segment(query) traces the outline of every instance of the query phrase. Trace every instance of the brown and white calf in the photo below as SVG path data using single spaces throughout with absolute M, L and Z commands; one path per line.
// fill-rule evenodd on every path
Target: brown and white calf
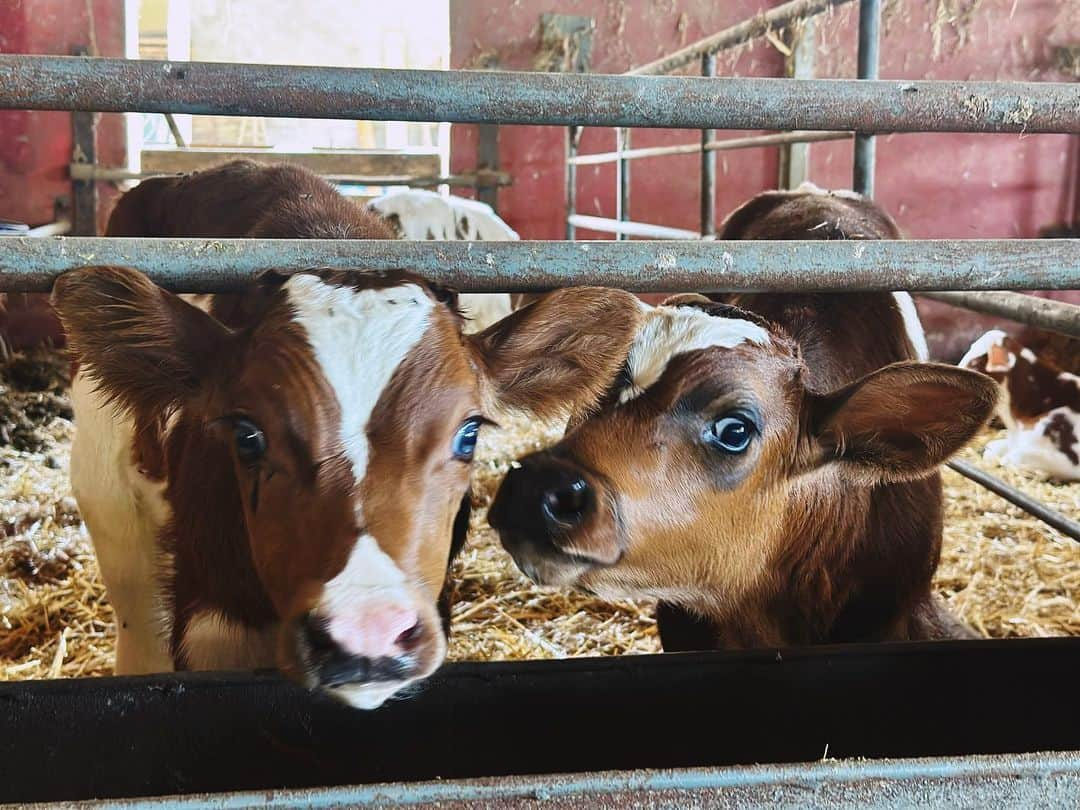
M 660 600 L 659 625 L 664 649 L 675 650 L 932 638 L 967 634 L 932 598 L 930 583 L 940 555 L 943 501 L 937 466 L 971 439 L 995 406 L 995 386 L 983 376 L 950 366 L 915 362 L 918 320 L 905 322 L 905 306 L 891 294 L 731 294 L 724 303 L 683 295 L 660 307 L 627 306 L 620 318 L 636 325 L 624 349 L 625 362 L 596 411 L 577 413 L 566 436 L 551 449 L 523 458 L 504 480 L 488 516 L 521 569 L 539 583 L 580 588 L 607 598 L 638 597 Z M 882 210 L 855 195 L 804 190 L 761 194 L 735 212 L 724 225 L 723 239 L 867 239 L 896 237 L 896 226 Z
M 71 389 L 77 427 L 71 462 L 72 486 L 92 538 L 118 622 L 117 672 L 279 667 L 310 686 L 326 688 L 353 705 L 370 708 L 434 670 L 445 657 L 446 641 L 438 606 L 448 561 L 465 536 L 470 462 L 479 425 L 505 408 L 548 414 L 595 400 L 603 380 L 621 359 L 608 321 L 620 303 L 603 290 L 564 290 L 476 335 L 464 335 L 453 295 L 411 274 L 315 271 L 266 275 L 236 295 L 203 297 L 200 308 L 154 285 L 137 270 L 95 266 L 63 274 L 52 294 L 79 368 Z M 384 222 L 342 200 L 333 189 L 305 172 L 290 170 L 276 174 L 273 190 L 260 197 L 261 218 L 252 228 L 218 226 L 220 236 L 252 234 L 286 237 L 384 236 Z M 191 219 L 220 223 L 249 201 L 208 171 L 176 183 L 174 207 L 150 207 L 143 192 L 122 199 L 113 218 L 129 234 L 134 214 L 143 218 L 143 234 L 183 236 Z
M 1065 481 L 1080 481 L 1080 376 L 1061 369 L 1058 365 L 1030 348 L 1001 330 L 992 330 L 977 340 L 960 362 L 960 366 L 986 374 L 998 383 L 1001 392 L 996 411 L 1006 428 L 1007 437 L 987 444 L 983 455 L 1004 465 L 1019 467 L 1048 478 Z M 1066 361 L 1076 354 L 1068 339 L 1054 340 L 1059 352 L 1050 354 L 1055 360 Z

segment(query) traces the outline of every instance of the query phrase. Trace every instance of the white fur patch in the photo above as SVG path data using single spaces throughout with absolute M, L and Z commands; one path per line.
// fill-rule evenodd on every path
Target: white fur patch
M 456 196 L 445 196 L 428 190 L 408 189 L 388 193 L 369 202 L 369 208 L 384 217 L 397 216 L 402 238 L 409 240 L 453 240 L 514 241 L 521 237 L 485 203 Z M 512 310 L 510 295 L 504 293 L 482 293 L 478 294 L 460 294 L 458 304 L 466 320 L 464 332 L 469 333 L 479 332 L 510 314 Z
M 908 292 L 894 292 L 893 296 L 902 318 L 906 334 L 918 361 L 929 361 L 929 352 L 924 329 L 912 298 Z
M 1006 336 L 1005 332 L 995 329 L 987 332 L 975 341 L 959 362 L 959 367 L 970 368 L 973 362 L 984 355 L 988 357 L 992 347 L 1003 347 Z M 987 371 L 1007 371 L 1015 365 L 1015 356 L 1010 353 L 1008 366 L 1004 367 L 988 367 Z
M 311 274 L 299 274 L 290 278 L 285 287 L 296 312 L 295 319 L 305 330 L 317 361 L 336 395 L 342 414 L 341 437 L 357 483 L 364 479 L 369 455 L 367 428 L 371 414 L 390 379 L 407 354 L 418 344 L 429 325 L 434 302 L 415 284 L 360 290 L 328 284 Z
M 792 192 L 795 194 L 810 194 L 822 196 L 830 196 L 843 199 L 860 200 L 864 200 L 864 196 L 852 190 L 840 189 L 827 190 L 810 181 L 804 181 Z
M 380 548 L 374 537 L 363 533 L 354 545 L 344 569 L 325 585 L 317 612 L 329 618 L 351 614 L 355 611 L 358 604 L 376 599 L 397 601 L 408 605 L 407 578 L 395 561 Z
M 1080 464 L 1074 464 L 1062 449 L 1045 434 L 1055 416 L 1062 416 L 1071 424 L 1073 436 L 1077 437 L 1070 449 L 1080 455 L 1080 414 L 1066 407 L 1061 407 L 1044 414 L 1031 428 L 1017 424 L 1009 429 L 1006 438 L 988 443 L 984 451 L 984 456 L 1003 465 L 1023 468 L 1049 478 L 1064 481 L 1080 481 Z
M 250 628 L 232 620 L 217 610 L 204 610 L 195 614 L 188 622 L 181 643 L 181 648 L 189 668 L 193 670 L 244 670 L 275 667 L 275 653 L 278 635 L 278 624 L 272 624 L 262 628 Z
M 385 218 L 396 213 L 404 239 L 413 240 L 437 239 L 454 241 L 460 231 L 464 240 L 507 241 L 520 239 L 519 235 L 485 203 L 456 196 L 446 196 L 427 190 L 412 189 L 391 192 L 371 201 L 368 206 Z
M 632 384 L 620 394 L 620 402 L 626 402 L 640 395 L 660 378 L 674 357 L 691 351 L 715 347 L 730 348 L 749 342 L 764 346 L 769 344 L 771 339 L 767 330 L 757 324 L 742 319 L 712 316 L 695 307 L 646 307 L 646 314 L 627 359 Z
M 71 399 L 77 427 L 72 449 L 70 468 L 72 489 L 87 529 L 90 533 L 101 574 L 117 617 L 115 674 L 126 675 L 171 671 L 174 667 L 165 642 L 169 620 L 163 608 L 166 602 L 159 590 L 160 551 L 157 540 L 161 527 L 171 519 L 171 510 L 164 497 L 165 482 L 153 480 L 140 473 L 132 459 L 133 420 L 113 406 L 85 374 L 78 373 L 71 384 Z

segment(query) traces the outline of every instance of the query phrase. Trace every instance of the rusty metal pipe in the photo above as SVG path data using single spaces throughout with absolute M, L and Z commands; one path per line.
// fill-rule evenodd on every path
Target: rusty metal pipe
M 1075 84 L 1058 83 L 819 80 L 556 74 L 473 71 L 398 70 L 183 62 L 27 55 L 0 55 L 0 109 L 94 110 L 104 112 L 155 112 L 404 121 L 710 129 L 849 130 L 864 132 L 951 132 L 1080 133 L 1080 107 Z
M 1080 542 L 1080 524 L 1066 517 L 994 476 L 966 462 L 954 459 L 946 465 L 959 474 L 975 482 L 1065 535 L 1074 540 Z
M 623 238 L 631 237 L 661 240 L 690 240 L 700 238 L 700 234 L 695 231 L 671 227 L 649 223 L 576 214 L 567 220 L 575 227 L 599 232 L 616 234 Z
M 825 131 L 821 132 L 795 131 L 710 141 L 704 145 L 700 143 L 638 148 L 625 151 L 621 156 L 628 160 L 685 154 L 695 154 L 703 151 L 714 152 L 827 141 L 848 140 L 854 136 L 851 132 L 841 131 Z M 619 152 L 605 152 L 572 157 L 571 163 L 578 166 L 609 163 L 618 160 Z
M 1074 337 L 1080 337 L 1080 306 L 1009 291 L 995 291 L 977 292 L 956 291 L 952 292 L 919 292 L 920 297 L 940 301 L 954 306 L 1000 317 Z
M 1075 289 L 1080 271 L 1080 240 L 733 241 L 656 241 L 612 242 L 521 241 L 503 242 L 314 240 L 51 238 L 7 237 L 0 241 L 0 291 L 47 292 L 55 275 L 78 265 L 124 264 L 142 269 L 160 284 L 185 293 L 235 290 L 260 270 L 321 267 L 381 269 L 410 268 L 437 282 L 474 292 L 533 292 L 574 284 L 610 286 L 641 292 L 768 290 L 783 292 L 880 290 L 1015 289 Z
M 628 71 L 626 75 L 657 75 L 666 74 L 697 61 L 706 55 L 734 47 L 764 35 L 770 31 L 783 28 L 801 19 L 819 14 L 835 6 L 842 5 L 851 0 L 795 0 L 754 16 L 722 31 L 702 39 L 666 56 Z

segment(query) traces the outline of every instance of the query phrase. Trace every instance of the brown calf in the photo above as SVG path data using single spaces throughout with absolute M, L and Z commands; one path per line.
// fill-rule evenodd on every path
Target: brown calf
M 80 368 L 72 389 L 78 429 L 72 455 L 72 485 L 91 534 L 118 621 L 117 672 L 279 666 L 308 685 L 323 687 L 354 705 L 369 708 L 436 669 L 447 645 L 437 606 L 448 560 L 463 538 L 467 520 L 469 468 L 478 427 L 505 408 L 548 414 L 594 401 L 626 341 L 608 322 L 624 300 L 601 290 L 564 290 L 474 336 L 463 335 L 453 295 L 409 274 L 316 271 L 267 275 L 238 295 L 206 297 L 201 308 L 159 288 L 133 269 L 95 266 L 61 275 L 52 294 Z M 141 186 L 118 205 L 114 233 L 182 236 L 213 229 L 219 236 L 384 237 L 384 223 L 346 202 L 320 180 L 300 170 L 235 165 L 167 183 L 157 195 Z
M 681 295 L 665 306 L 627 308 L 624 318 L 635 323 L 622 369 L 594 414 L 579 414 L 567 436 L 550 450 L 526 457 L 505 479 L 488 517 L 521 568 L 539 583 L 578 587 L 605 597 L 658 598 L 661 637 L 666 650 L 944 637 L 966 632 L 931 599 L 930 584 L 941 546 L 941 486 L 936 467 L 972 437 L 992 411 L 996 394 L 989 380 L 954 367 L 913 362 L 920 339 L 909 299 L 872 294 L 731 295 L 723 303 Z M 896 227 L 884 212 L 856 195 L 803 188 L 796 192 L 762 194 L 731 215 L 721 235 L 726 239 L 894 238 Z

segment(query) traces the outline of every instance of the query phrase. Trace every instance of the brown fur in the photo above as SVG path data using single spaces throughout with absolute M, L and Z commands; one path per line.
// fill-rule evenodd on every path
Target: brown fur
M 690 351 L 674 357 L 659 380 L 638 397 L 618 406 L 618 382 L 602 408 L 548 452 L 527 458 L 507 478 L 492 507 L 491 519 L 516 559 L 542 582 L 576 585 L 604 596 L 650 596 L 660 600 L 659 621 L 665 650 L 939 637 L 963 633 L 931 597 L 930 580 L 941 550 L 941 491 L 936 466 L 970 439 L 992 410 L 995 392 L 985 379 L 948 366 L 916 363 L 893 297 L 886 294 L 796 295 L 725 295 L 726 310 L 695 296 L 680 296 L 671 303 L 769 326 L 771 344 Z M 799 192 L 760 195 L 730 217 L 722 238 L 895 238 L 897 229 L 885 213 L 863 200 Z M 570 469 L 585 478 L 595 503 L 578 526 L 545 534 L 524 525 L 537 485 Z M 701 431 L 710 418 L 742 408 L 761 413 L 760 433 L 743 454 L 722 455 L 702 442 Z
M 608 339 L 594 324 L 608 316 L 597 290 L 569 290 L 475 336 L 464 337 L 454 294 L 406 272 L 374 273 L 311 270 L 326 284 L 366 289 L 412 283 L 436 303 L 421 343 L 406 356 L 383 391 L 368 424 L 369 464 L 363 481 L 356 481 L 341 448 L 341 409 L 281 288 L 290 275 L 270 272 L 237 295 L 211 297 L 208 313 L 157 287 L 138 272 L 123 268 L 82 268 L 59 278 L 52 299 L 68 330 L 75 357 L 111 399 L 135 418 L 135 462 L 147 477 L 167 481 L 166 497 L 175 515 L 161 542 L 171 561 L 164 589 L 172 596 L 172 651 L 177 667 L 187 666 L 182 641 L 190 617 L 210 609 L 247 628 L 282 624 L 279 666 L 303 678 L 294 639 L 305 614 L 318 602 L 324 584 L 341 571 L 360 532 L 370 533 L 406 576 L 421 617 L 422 633 L 409 650 L 424 675 L 438 664 L 445 649 L 437 610 L 448 561 L 464 538 L 469 465 L 451 457 L 452 438 L 464 419 L 504 406 L 547 413 L 590 406 L 602 385 L 591 378 L 617 364 L 624 340 Z M 347 202 L 323 181 L 300 168 L 237 162 L 191 176 L 147 181 L 122 198 L 110 222 L 110 235 L 305 238 L 393 238 L 384 220 Z M 231 425 L 238 416 L 256 422 L 267 438 L 267 455 L 252 467 L 235 457 Z M 589 336 L 579 341 L 556 313 L 580 323 Z M 357 499 L 363 504 L 363 527 L 357 518 Z

